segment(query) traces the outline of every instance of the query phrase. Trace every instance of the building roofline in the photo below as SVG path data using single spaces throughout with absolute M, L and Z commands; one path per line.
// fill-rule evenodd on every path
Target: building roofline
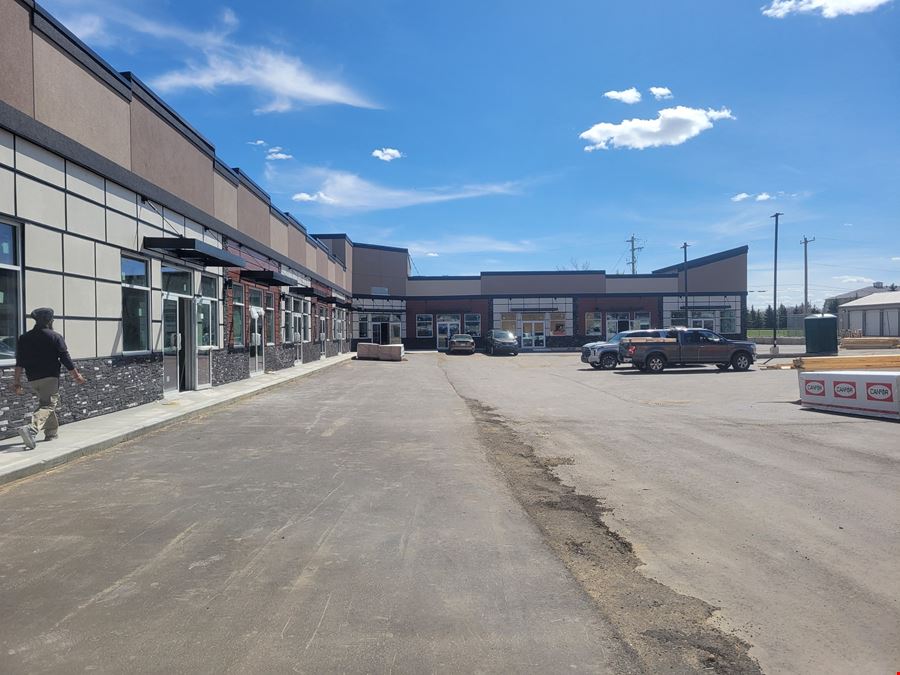
M 658 273 L 636 274 L 607 274 L 606 279 L 646 279 L 675 278 L 679 275 L 676 271 L 672 273 Z
M 749 249 L 749 245 L 739 247 L 687 261 L 687 269 L 698 267 L 741 255 L 746 254 Z M 685 267 L 684 262 L 654 270 L 652 274 L 657 274 L 682 271 Z
M 397 252 L 404 253 L 409 255 L 408 249 L 404 248 L 373 244 L 361 243 L 355 243 L 354 246 L 356 248 L 365 248 L 378 250 L 382 250 L 392 252 Z
M 512 275 L 525 276 L 566 275 L 606 275 L 605 270 L 558 270 L 556 271 L 482 271 L 479 276 L 508 276 Z
M 439 281 L 448 280 L 480 280 L 480 275 L 418 275 L 416 276 L 409 276 L 406 278 L 410 281 L 430 281 L 434 280 Z
M 355 245 L 348 235 L 343 233 L 314 233 L 310 235 L 318 239 L 343 239 L 347 241 L 352 245 Z

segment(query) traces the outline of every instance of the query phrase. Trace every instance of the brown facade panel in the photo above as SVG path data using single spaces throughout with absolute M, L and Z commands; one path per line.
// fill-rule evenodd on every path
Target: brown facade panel
M 482 293 L 488 295 L 569 295 L 577 293 L 606 293 L 606 285 L 605 274 L 599 273 L 591 274 L 483 274 L 481 280 Z
M 243 185 L 239 185 L 237 202 L 238 210 L 238 218 L 237 229 L 242 232 L 267 245 L 270 243 L 269 230 L 270 206 L 257 197 L 253 192 Z
M 481 279 L 477 277 L 470 279 L 456 279 L 449 277 L 445 279 L 408 279 L 407 284 L 407 293 L 408 297 L 419 296 L 440 296 L 481 295 Z
M 95 77 L 55 46 L 38 34 L 34 34 L 34 97 L 35 118 L 43 123 L 126 168 L 132 168 L 131 121 L 128 102 Z
M 329 264 L 330 262 L 326 253 L 320 248 L 316 248 L 316 259 L 315 271 L 320 275 L 326 278 L 329 278 Z
M 0 61 L 2 72 L 0 76 L 0 99 L 34 118 L 34 92 L 32 38 L 29 11 L 14 0 L 0 0 Z
M 307 257 L 306 259 L 307 245 L 305 234 L 297 229 L 292 227 L 288 232 L 288 254 L 291 259 L 300 265 L 307 267 Z
M 213 215 L 218 219 L 232 227 L 237 229 L 238 215 L 238 188 L 229 181 L 218 174 L 214 172 L 213 178 L 214 190 L 214 211 Z
M 287 225 L 270 213 L 269 224 L 269 243 L 271 248 L 282 255 L 288 255 L 289 247 L 289 241 L 288 230 L 294 228 Z
M 134 97 L 131 103 L 132 171 L 210 214 L 214 212 L 213 161 L 141 101 Z
M 699 293 L 706 292 L 719 294 L 723 293 L 742 292 L 747 291 L 747 253 L 731 257 L 687 270 L 687 289 L 689 293 Z M 679 290 L 684 291 L 684 271 L 679 271 Z
M 386 288 L 390 296 L 405 296 L 407 292 L 408 256 L 405 251 L 396 251 L 357 246 L 353 250 L 352 284 L 356 294 L 373 294 L 372 288 Z

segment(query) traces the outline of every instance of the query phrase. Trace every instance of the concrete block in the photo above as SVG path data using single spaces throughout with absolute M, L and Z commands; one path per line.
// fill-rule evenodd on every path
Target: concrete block
M 102 177 L 78 165 L 71 162 L 66 162 L 66 185 L 68 190 L 101 204 L 105 204 L 105 181 Z
M 60 187 L 65 187 L 65 160 L 61 157 L 27 141 L 21 138 L 16 138 L 16 168 L 20 171 Z
M 71 232 L 87 236 L 101 241 L 105 240 L 106 226 L 106 209 L 100 206 L 68 194 L 66 198 L 67 218 L 67 229 Z
M 62 272 L 63 265 L 62 246 L 62 236 L 60 232 L 34 226 L 25 227 L 25 260 L 27 266 Z
M 65 196 L 62 191 L 32 180 L 19 174 L 16 178 L 16 192 L 17 216 L 29 220 L 61 229 L 65 227 Z
M 403 345 L 397 344 L 398 345 L 391 344 L 393 345 L 380 345 L 379 360 L 384 361 L 402 361 L 404 353 Z

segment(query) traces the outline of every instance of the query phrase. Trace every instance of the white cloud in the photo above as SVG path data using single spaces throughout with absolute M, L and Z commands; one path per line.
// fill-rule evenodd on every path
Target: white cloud
M 425 255 L 428 257 L 439 257 L 439 254 L 435 252 L 427 252 Z
M 851 223 L 845 223 L 844 222 L 843 227 L 852 227 L 855 226 Z
M 891 258 L 891 261 L 898 262 L 900 262 L 900 256 L 895 256 Z
M 269 149 L 269 152 L 280 152 L 284 149 L 280 146 L 274 146 Z
M 394 148 L 384 148 L 372 150 L 371 156 L 386 162 L 389 162 L 405 156 L 400 151 Z
M 666 87 L 650 87 L 649 91 L 653 95 L 656 100 L 669 99 L 673 98 L 673 95 L 670 89 Z
M 611 90 L 604 93 L 602 96 L 628 104 L 634 104 L 640 102 L 642 97 L 640 92 L 634 87 L 632 87 L 626 90 L 620 91 Z
M 254 146 L 265 146 L 267 145 L 266 141 L 259 139 L 258 140 L 252 141 L 248 141 L 247 144 Z
M 862 276 L 844 275 L 840 275 L 831 277 L 841 283 L 850 284 L 871 284 L 875 281 L 873 279 Z
M 579 138 L 592 142 L 585 147 L 585 151 L 606 150 L 611 146 L 638 149 L 654 147 L 679 145 L 713 127 L 715 121 L 723 119 L 735 119 L 727 107 L 719 110 L 690 108 L 681 106 L 660 110 L 656 119 L 637 119 L 625 120 L 618 124 L 601 122 L 581 134 Z
M 851 15 L 873 11 L 883 5 L 887 4 L 893 0 L 773 0 L 768 6 L 762 9 L 764 15 L 775 18 L 783 18 L 792 13 L 805 13 L 820 12 L 824 18 L 835 18 L 842 15 Z
M 765 192 L 759 194 L 755 196 L 755 201 L 759 202 L 764 201 L 768 201 L 774 199 L 769 193 Z
M 282 173 L 272 165 L 267 165 L 266 178 L 275 192 L 282 188 L 293 193 L 292 200 L 299 202 L 313 202 L 334 210 L 357 212 L 402 208 L 419 205 L 496 195 L 509 195 L 517 192 L 519 186 L 515 183 L 478 184 L 448 187 L 416 188 L 394 188 L 370 182 L 352 173 L 323 168 L 305 168 L 291 173 Z M 298 186 L 315 185 L 314 189 L 294 192 Z M 435 250 L 432 246 L 425 250 Z
M 183 67 L 162 74 L 150 80 L 151 86 L 164 93 L 195 89 L 211 92 L 218 89 L 240 87 L 255 91 L 262 100 L 256 112 L 285 112 L 301 106 L 337 104 L 366 108 L 378 107 L 364 96 L 336 78 L 318 72 L 294 55 L 267 47 L 239 43 L 230 37 L 238 25 L 238 18 L 231 9 L 223 10 L 214 26 L 204 30 L 194 30 L 172 23 L 165 23 L 123 8 L 121 3 L 96 2 L 92 0 L 84 0 L 79 4 L 89 7 L 94 6 L 101 20 L 93 12 L 68 18 L 68 25 L 78 26 L 83 40 L 96 44 L 103 36 L 116 35 L 116 41 L 142 47 L 155 46 L 144 38 L 148 36 L 156 40 L 178 43 L 194 51 Z
M 266 156 L 266 160 L 286 160 L 294 158 L 291 154 L 281 152 L 277 152 L 273 149 L 271 149 Z
M 741 202 L 749 198 L 751 195 L 745 192 L 740 193 L 736 194 L 730 198 L 732 202 Z
M 474 235 L 467 236 L 454 236 L 438 241 L 420 241 L 408 242 L 403 245 L 414 255 L 425 255 L 433 257 L 441 255 L 490 253 L 522 253 L 537 250 L 535 243 L 528 240 L 503 240 L 488 236 Z
M 117 42 L 116 38 L 108 29 L 107 23 L 102 16 L 94 14 L 83 14 L 64 18 L 63 23 L 68 29 L 84 42 L 94 46 L 108 47 L 113 45 Z

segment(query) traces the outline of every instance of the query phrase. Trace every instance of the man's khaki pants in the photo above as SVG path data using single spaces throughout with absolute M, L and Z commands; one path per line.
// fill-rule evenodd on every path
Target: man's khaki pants
M 59 424 L 56 411 L 59 401 L 59 377 L 48 377 L 29 381 L 29 385 L 33 391 L 39 398 L 39 408 L 32 416 L 31 429 L 35 435 L 43 430 L 46 438 L 57 435 Z

